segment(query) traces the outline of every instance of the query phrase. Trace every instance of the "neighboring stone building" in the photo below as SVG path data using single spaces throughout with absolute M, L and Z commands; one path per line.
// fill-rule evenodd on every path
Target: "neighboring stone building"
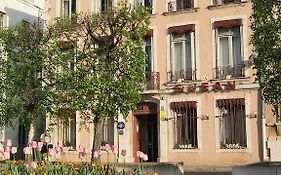
M 156 162 L 182 162 L 188 166 L 230 166 L 257 162 L 263 159 L 264 146 L 262 139 L 264 126 L 261 121 L 262 112 L 258 110 L 261 104 L 258 84 L 255 80 L 252 62 L 252 47 L 249 43 L 252 32 L 250 28 L 251 3 L 246 0 L 131 0 L 133 4 L 140 2 L 145 5 L 152 7 L 152 15 L 150 29 L 145 40 L 145 49 L 148 55 L 147 64 L 147 88 L 143 94 L 137 111 L 131 113 L 125 127 L 123 135 L 119 135 L 116 125 L 108 124 L 104 130 L 104 140 L 128 151 L 125 162 L 137 162 L 136 151 L 140 150 L 148 154 L 149 161 Z M 73 13 L 90 11 L 95 12 L 106 10 L 110 6 L 116 6 L 118 1 L 112 0 L 49 0 L 47 7 L 49 11 L 47 18 L 50 22 L 53 17 L 64 16 L 69 16 Z M 70 120 L 72 125 L 55 127 L 52 133 L 52 143 L 63 141 L 74 148 L 81 144 L 91 146 L 93 131 L 92 125 L 89 131 L 83 130 L 79 131 L 79 116 L 73 116 Z M 73 151 L 73 156 L 77 155 L 77 151 Z M 121 116 L 119 121 L 123 121 Z M 124 161 L 121 156 L 120 161 Z

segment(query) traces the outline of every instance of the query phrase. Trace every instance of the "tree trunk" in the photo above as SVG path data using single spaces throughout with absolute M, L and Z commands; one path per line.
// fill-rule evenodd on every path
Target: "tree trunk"
M 102 133 L 104 124 L 104 120 L 102 119 L 103 120 L 99 120 L 95 122 L 94 123 L 94 133 L 92 147 L 92 152 L 91 161 L 93 162 L 97 161 L 97 158 L 94 157 L 94 151 L 99 150 L 103 141 L 103 135 Z

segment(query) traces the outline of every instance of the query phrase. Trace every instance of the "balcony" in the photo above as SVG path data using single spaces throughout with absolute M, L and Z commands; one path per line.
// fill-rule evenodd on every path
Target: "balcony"
M 158 72 L 147 72 L 146 75 L 146 88 L 144 89 L 149 90 L 159 90 L 160 88 L 160 73 Z
M 216 79 L 220 79 L 222 80 L 226 79 L 241 78 L 245 77 L 245 66 L 244 64 L 240 64 L 238 65 L 234 65 L 222 66 L 218 66 L 215 68 L 214 69 L 214 74 Z
M 181 81 L 192 81 L 196 80 L 196 70 L 194 69 L 188 69 L 186 70 L 173 70 L 168 72 L 168 82 L 176 82 L 180 80 Z
M 216 5 L 222 5 L 234 3 L 241 3 L 241 0 L 213 0 L 213 4 Z

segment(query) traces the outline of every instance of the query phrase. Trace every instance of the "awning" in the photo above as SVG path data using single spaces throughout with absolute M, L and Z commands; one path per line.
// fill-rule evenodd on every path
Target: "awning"
M 245 99 L 243 98 L 233 98 L 229 99 L 218 99 L 216 102 L 216 106 L 220 108 L 228 106 L 238 106 L 245 105 Z
M 217 28 L 228 28 L 236 26 L 242 26 L 243 24 L 243 23 L 242 19 L 231 19 L 233 20 L 228 20 L 218 21 L 214 22 L 214 27 Z
M 195 101 L 184 101 L 182 102 L 171 102 L 170 106 L 172 110 L 179 108 L 190 108 L 188 107 L 196 108 L 197 106 L 197 102 Z
M 168 33 L 183 33 L 189 31 L 195 31 L 195 24 L 188 24 L 190 25 L 185 25 L 177 26 L 169 27 L 168 29 Z

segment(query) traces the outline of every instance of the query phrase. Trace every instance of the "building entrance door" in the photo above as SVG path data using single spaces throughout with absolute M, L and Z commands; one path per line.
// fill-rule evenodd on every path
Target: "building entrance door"
M 157 120 L 157 116 L 156 112 L 151 112 L 153 111 L 157 111 L 156 109 L 154 110 L 150 110 L 150 112 L 149 113 L 145 113 L 141 112 L 135 114 L 134 121 L 135 119 L 134 126 L 135 133 L 134 136 L 134 152 L 135 162 L 139 162 L 140 161 L 136 154 L 137 151 L 141 151 L 144 153 L 148 155 L 148 161 L 151 162 L 156 162 L 158 157 L 158 135 Z M 156 104 L 155 103 L 155 108 L 157 108 Z

